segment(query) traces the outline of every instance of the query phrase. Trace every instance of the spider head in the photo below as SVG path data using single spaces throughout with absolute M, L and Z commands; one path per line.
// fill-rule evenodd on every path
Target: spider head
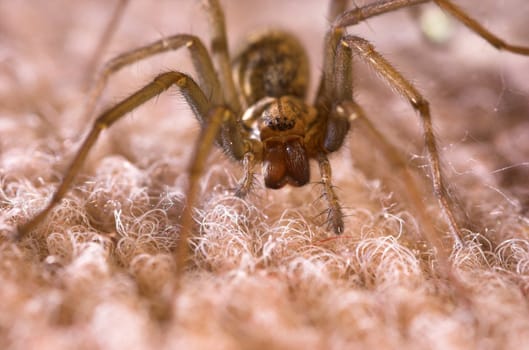
M 275 189 L 280 188 L 287 184 L 295 186 L 301 186 L 307 183 L 310 178 L 310 172 L 309 159 L 304 142 L 306 118 L 303 102 L 295 98 L 289 97 L 282 97 L 276 99 L 265 108 L 260 116 L 258 125 L 260 138 L 263 145 L 263 174 L 266 186 Z

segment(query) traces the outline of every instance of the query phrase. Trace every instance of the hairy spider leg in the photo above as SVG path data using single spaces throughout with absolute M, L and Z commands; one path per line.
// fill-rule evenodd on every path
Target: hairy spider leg
M 402 95 L 407 98 L 412 105 L 421 115 L 426 146 L 428 150 L 434 193 L 449 223 L 452 236 L 456 242 L 461 242 L 462 234 L 454 214 L 451 204 L 447 195 L 443 177 L 441 171 L 440 162 L 432 126 L 428 103 L 422 97 L 412 85 L 408 82 L 379 54 L 374 50 L 373 46 L 363 39 L 349 35 L 344 42 L 363 57 L 364 61 L 372 66 Z M 369 18 L 403 8 L 428 2 L 424 0 L 383 0 L 347 11 L 333 22 L 334 31 L 342 31 L 345 27 L 354 25 Z M 453 3 L 447 0 L 432 0 L 439 6 L 457 19 L 496 48 L 524 55 L 529 55 L 529 47 L 516 46 L 507 43 L 486 29 Z M 326 89 L 322 88 L 322 94 L 326 94 Z
M 391 143 L 376 127 L 367 116 L 364 111 L 357 103 L 352 100 L 345 100 L 337 106 L 339 112 L 348 117 L 355 129 L 361 129 L 363 135 L 368 137 L 382 153 L 386 161 L 391 167 L 393 174 L 398 173 L 399 178 L 403 180 L 406 191 L 406 196 L 411 204 L 414 211 L 418 216 L 424 239 L 428 242 L 430 247 L 435 249 L 439 259 L 441 268 L 445 272 L 450 272 L 449 255 L 444 246 L 441 238 L 434 231 L 434 225 L 429 214 L 425 211 L 420 192 L 416 185 L 415 178 L 402 155 L 398 150 L 398 147 Z
M 97 118 L 70 166 L 49 204 L 37 215 L 32 220 L 18 227 L 18 236 L 22 237 L 37 226 L 47 215 L 52 208 L 60 201 L 71 185 L 77 174 L 84 163 L 87 156 L 103 130 L 109 127 L 131 111 L 170 88 L 173 84 L 177 86 L 193 110 L 203 114 L 205 125 L 202 129 L 200 141 L 196 143 L 188 170 L 189 182 L 186 194 L 186 204 L 182 217 L 180 235 L 175 252 L 177 265 L 176 288 L 179 289 L 179 281 L 188 257 L 188 240 L 192 226 L 192 208 L 198 193 L 198 183 L 204 168 L 207 157 L 215 141 L 218 141 L 218 135 L 222 133 L 222 125 L 235 125 L 235 119 L 232 113 L 224 107 L 217 107 L 210 110 L 210 105 L 202 90 L 190 77 L 183 73 L 174 71 L 160 74 L 149 84 L 113 107 L 104 112 Z M 243 136 L 239 136 L 237 140 L 242 140 Z
M 254 168 L 257 162 L 257 161 L 253 152 L 246 152 L 243 157 L 243 177 L 237 186 L 235 190 L 235 196 L 242 198 L 246 197 L 251 190 L 254 183 Z
M 465 305 L 472 307 L 467 288 L 454 272 L 450 263 L 450 254 L 444 246 L 442 240 L 434 231 L 434 224 L 422 204 L 421 195 L 414 179 L 414 175 L 396 146 L 385 137 L 368 118 L 363 110 L 352 98 L 352 75 L 342 76 L 341 71 L 350 72 L 352 68 L 352 49 L 342 40 L 336 50 L 334 90 L 341 102 L 336 105 L 336 112 L 348 118 L 355 128 L 361 128 L 376 145 L 381 151 L 392 170 L 399 173 L 399 177 L 403 179 L 406 190 L 406 194 L 423 228 L 422 232 L 430 247 L 435 249 L 439 263 L 441 276 L 450 280 L 452 285 Z M 338 93 L 342 91 L 346 91 L 342 96 Z
M 103 113 L 96 120 L 48 205 L 28 222 L 18 227 L 17 238 L 21 238 L 41 223 L 52 209 L 60 202 L 71 185 L 102 130 L 110 126 L 116 121 L 137 107 L 166 90 L 173 85 L 177 85 L 186 99 L 202 127 L 202 134 L 195 146 L 189 169 L 189 183 L 186 193 L 186 205 L 183 212 L 180 234 L 176 250 L 177 276 L 176 289 L 179 289 L 179 281 L 188 257 L 188 240 L 192 226 L 192 207 L 196 200 L 199 179 L 204 169 L 204 165 L 211 148 L 215 141 L 228 153 L 238 160 L 242 158 L 246 174 L 237 192 L 242 195 L 248 192 L 252 184 L 254 159 L 252 153 L 247 151 L 237 120 L 229 109 L 218 107 L 209 112 L 210 107 L 225 104 L 219 79 L 207 50 L 199 38 L 184 33 L 165 38 L 118 56 L 107 62 L 95 83 L 85 108 L 84 121 L 90 117 L 111 75 L 128 65 L 164 52 L 176 50 L 184 46 L 189 49 L 193 65 L 197 73 L 200 87 L 188 76 L 179 72 L 170 72 L 159 75 L 154 81 L 129 97 Z M 229 87 L 230 81 L 233 87 L 233 80 L 230 69 L 228 80 L 224 68 L 224 61 L 230 61 L 227 49 L 223 13 L 217 0 L 210 0 L 207 8 L 212 23 L 214 36 L 212 42 L 213 51 L 217 54 L 217 59 L 223 82 L 228 84 L 228 98 L 232 99 L 229 103 L 232 108 L 240 109 L 238 102 L 234 103 L 235 89 Z
M 316 159 L 317 159 L 319 167 L 321 179 L 321 183 L 323 187 L 323 196 L 326 200 L 328 204 L 327 215 L 327 220 L 328 224 L 337 235 L 342 234 L 344 231 L 343 212 L 338 197 L 335 192 L 331 181 L 332 179 L 332 170 L 328 159 L 325 153 L 319 152 Z
M 132 50 L 119 55 L 107 62 L 102 69 L 89 93 L 89 97 L 85 106 L 82 120 L 88 122 L 94 111 L 97 103 L 103 92 L 111 76 L 123 68 L 137 62 L 151 57 L 158 54 L 176 50 L 185 47 L 189 50 L 192 62 L 197 74 L 200 85 L 204 87 L 209 87 L 205 92 L 214 105 L 223 102 L 221 92 L 219 79 L 214 69 L 212 61 L 204 45 L 200 39 L 193 35 L 185 34 L 179 34 L 161 39 L 147 45 Z
M 454 214 L 447 192 L 443 174 L 441 170 L 440 160 L 432 124 L 429 104 L 412 84 L 407 80 L 385 59 L 381 56 L 367 40 L 355 36 L 349 35 L 342 38 L 342 43 L 351 49 L 356 54 L 367 64 L 371 66 L 384 79 L 401 95 L 405 98 L 419 114 L 421 118 L 423 131 L 428 157 L 428 162 L 430 166 L 434 194 L 438 201 L 442 211 L 449 224 L 451 234 L 456 245 L 462 245 L 462 237 L 461 230 Z
M 503 50 L 522 55 L 529 55 L 529 47 L 514 45 L 506 42 L 489 31 L 476 20 L 471 17 L 467 14 L 459 7 L 452 2 L 447 0 L 433 0 L 437 5 L 462 23 L 468 28 L 479 36 L 481 37 L 498 50 Z
M 355 128 L 361 128 L 373 142 L 381 152 L 393 171 L 399 173 L 399 178 L 403 179 L 406 190 L 406 194 L 419 218 L 425 232 L 425 238 L 442 256 L 442 260 L 448 263 L 448 257 L 438 236 L 434 234 L 433 230 L 434 226 L 430 217 L 426 212 L 422 203 L 420 192 L 417 186 L 413 174 L 409 168 L 402 154 L 398 151 L 398 147 L 391 143 L 376 127 L 370 120 L 362 109 L 352 98 L 352 75 L 343 73 L 344 71 L 349 73 L 352 69 L 352 49 L 341 41 L 339 45 L 336 49 L 335 61 L 334 90 L 338 101 L 340 101 L 336 106 L 336 113 L 348 119 L 353 124 Z
M 241 106 L 238 95 L 236 90 L 232 72 L 231 60 L 227 40 L 225 18 L 222 8 L 217 0 L 206 0 L 206 8 L 210 23 L 211 34 L 210 48 L 211 54 L 217 65 L 217 69 L 219 73 L 221 85 L 224 90 L 224 98 L 229 108 L 239 116 L 241 112 Z
M 355 25 L 371 17 L 374 17 L 385 13 L 412 6 L 429 2 L 433 0 L 379 0 L 372 3 L 358 7 L 352 9 L 344 12 L 337 17 L 332 26 L 336 28 L 341 27 L 346 27 Z
M 191 235 L 191 231 L 193 224 L 193 207 L 197 200 L 199 187 L 199 181 L 204 171 L 207 158 L 218 136 L 222 131 L 223 125 L 235 122 L 235 115 L 228 109 L 222 106 L 212 108 L 207 115 L 208 122 L 206 127 L 201 129 L 200 142 L 196 142 L 193 151 L 188 169 L 189 182 L 186 194 L 186 205 L 182 214 L 180 234 L 175 251 L 176 257 L 176 269 L 175 284 L 173 292 L 177 295 L 180 288 L 181 278 L 187 265 L 187 261 L 189 256 L 189 246 L 188 242 Z M 244 139 L 240 134 L 238 140 Z
M 194 68 L 197 72 L 200 86 L 209 88 L 205 92 L 214 104 L 221 104 L 225 101 L 222 95 L 223 89 L 226 93 L 226 100 L 236 113 L 240 111 L 240 105 L 237 97 L 229 64 L 230 58 L 226 42 L 226 35 L 224 14 L 217 0 L 208 0 L 206 11 L 209 16 L 213 35 L 211 45 L 213 54 L 217 62 L 221 79 L 216 73 L 210 56 L 201 40 L 194 35 L 184 34 L 179 34 L 163 38 L 147 45 L 124 53 L 108 61 L 104 66 L 93 84 L 88 97 L 81 120 L 88 121 L 94 112 L 96 106 L 108 82 L 110 76 L 127 66 L 158 54 L 177 50 L 184 46 L 189 49 Z M 125 8 L 116 9 L 116 16 L 121 18 Z M 228 75 L 225 70 L 226 59 L 228 63 Z M 105 40 L 110 41 L 112 34 L 107 35 Z M 221 89 L 220 80 L 222 80 L 224 88 Z
M 463 24 L 472 31 L 481 37 L 494 47 L 500 50 L 503 50 L 522 55 L 529 55 L 529 47 L 510 44 L 491 32 L 487 29 L 458 6 L 449 0 L 380 0 L 370 4 L 355 8 L 344 13 L 335 20 L 333 24 L 334 27 L 348 27 L 359 23 L 369 18 L 374 17 L 389 12 L 416 5 L 433 2 Z
M 188 47 L 202 89 L 188 75 L 176 71 L 164 73 L 155 78 L 152 82 L 119 103 L 104 112 L 97 118 L 67 170 L 65 175 L 47 206 L 31 219 L 17 228 L 16 239 L 20 239 L 39 225 L 61 200 L 69 189 L 102 131 L 113 124 L 131 111 L 175 85 L 179 88 L 201 125 L 201 135 L 195 145 L 188 169 L 189 182 L 185 193 L 186 203 L 182 214 L 180 233 L 175 251 L 176 273 L 173 293 L 178 294 L 182 275 L 187 264 L 189 253 L 188 242 L 193 224 L 192 209 L 198 195 L 198 182 L 204 170 L 206 161 L 212 147 L 215 142 L 237 160 L 243 160 L 246 175 L 239 187 L 238 194 L 245 194 L 250 188 L 253 176 L 254 158 L 238 119 L 228 107 L 224 107 L 226 102 L 220 87 L 219 77 L 215 71 L 210 57 L 201 40 L 191 35 L 181 34 L 160 40 L 135 50 L 130 51 L 115 58 L 106 64 L 91 93 L 85 112 L 85 119 L 89 118 L 110 76 L 125 66 L 160 53 L 177 49 L 183 46 Z M 231 62 L 227 49 L 224 16 L 217 0 L 210 0 L 208 9 L 213 25 L 213 34 L 212 49 L 216 55 L 223 83 L 228 84 L 228 104 L 240 113 L 240 107 L 230 71 L 227 76 L 224 62 Z
M 333 84 L 332 90 L 338 103 L 334 106 L 335 112 L 343 118 L 347 118 L 356 128 L 361 128 L 380 150 L 393 171 L 397 171 L 404 182 L 406 190 L 406 195 L 411 203 L 415 213 L 417 213 L 424 237 L 431 247 L 435 249 L 439 262 L 439 267 L 443 277 L 451 281 L 459 296 L 466 305 L 470 305 L 467 289 L 453 271 L 449 258 L 449 253 L 444 246 L 441 238 L 435 233 L 433 223 L 430 216 L 426 212 L 422 203 L 420 192 L 416 185 L 414 176 L 397 147 L 390 142 L 374 125 L 365 114 L 362 108 L 354 102 L 352 95 L 353 83 L 352 74 L 352 48 L 343 39 L 335 50 Z M 461 244 L 457 239 L 455 244 Z M 366 56 L 366 60 L 370 58 Z
M 328 18 L 327 18 L 331 23 L 340 15 L 344 13 L 347 9 L 347 7 L 349 0 L 330 0 L 328 8 Z
M 342 34 L 342 30 L 331 31 L 326 35 L 324 51 L 324 68 L 315 102 L 320 118 L 327 118 L 326 127 L 327 127 L 324 145 L 326 151 L 331 152 L 340 149 L 349 129 L 349 122 L 347 116 L 342 116 L 336 113 L 335 114 L 334 101 L 339 101 L 337 93 L 350 99 L 352 98 L 352 84 L 345 84 L 345 89 L 338 92 L 334 87 L 335 73 L 334 69 L 335 49 L 338 45 Z M 328 204 L 327 219 L 329 224 L 333 227 L 335 232 L 340 234 L 344 231 L 343 214 L 342 209 L 331 182 L 332 176 L 332 171 L 327 157 L 324 152 L 319 152 L 316 158 L 318 162 L 323 188 L 323 196 L 326 200 Z M 339 75 L 345 79 L 352 79 L 350 70 Z M 337 68 L 347 70 L 348 65 L 344 65 Z
M 324 144 L 325 152 L 319 151 L 316 157 L 319 167 L 323 191 L 322 195 L 328 203 L 327 218 L 328 223 L 336 234 L 340 234 L 344 232 L 343 212 L 337 195 L 332 184 L 332 169 L 326 154 L 337 150 L 341 147 L 349 129 L 349 121 L 347 116 L 341 115 L 335 112 L 333 101 L 339 101 L 340 97 L 344 96 L 348 99 L 352 98 L 352 72 L 350 64 L 342 65 L 335 65 L 335 53 L 343 33 L 343 29 L 337 29 L 328 32 L 325 38 L 323 64 L 323 72 L 320 79 L 318 90 L 314 103 L 318 112 L 320 118 L 326 118 L 326 129 L 324 139 Z M 341 0 L 332 0 L 329 5 L 329 19 L 332 21 L 346 10 L 347 1 Z M 345 79 L 351 83 L 343 84 L 339 89 L 335 89 L 335 78 L 337 75 L 341 78 Z
M 204 101 L 209 101 L 213 105 L 219 105 L 223 103 L 219 81 L 212 62 L 206 49 L 198 37 L 186 34 L 179 34 L 155 42 L 145 46 L 128 52 L 118 56 L 107 63 L 94 88 L 90 95 L 90 100 L 87 105 L 86 118 L 92 113 L 96 102 L 105 86 L 110 76 L 122 68 L 133 63 L 156 54 L 180 48 L 184 46 L 190 50 L 192 61 L 198 76 L 201 86 L 211 87 L 203 94 L 205 97 Z M 17 238 L 22 238 L 26 233 L 40 224 L 45 218 L 48 212 L 60 201 L 73 179 L 63 179 L 59 188 L 53 197 L 49 205 L 41 212 L 27 223 L 18 228 Z M 205 122 L 203 119 L 207 112 L 208 106 L 204 105 L 206 102 L 191 104 L 191 106 L 202 127 Z M 69 169 L 68 173 L 72 172 L 77 173 L 79 169 Z M 67 181 L 67 186 L 62 185 Z
M 167 89 L 173 85 L 177 85 L 189 104 L 192 106 L 193 110 L 198 112 L 205 116 L 210 108 L 210 103 L 205 95 L 200 88 L 191 78 L 184 74 L 179 72 L 168 72 L 160 75 L 152 82 L 111 108 L 102 113 L 95 121 L 92 127 L 71 163 L 54 195 L 46 207 L 34 217 L 24 224 L 18 227 L 17 238 L 21 238 L 41 223 L 47 215 L 61 200 L 71 185 L 80 169 L 84 163 L 88 153 L 100 135 L 101 131 L 109 127 L 115 122 L 134 109 Z
M 197 73 L 199 83 L 203 90 L 199 88 L 201 97 L 194 98 L 187 98 L 190 106 L 202 127 L 206 126 L 207 120 L 204 119 L 210 107 L 224 104 L 224 98 L 218 77 L 208 52 L 200 39 L 195 36 L 187 34 L 179 34 L 159 40 L 147 45 L 122 54 L 107 62 L 99 76 L 89 96 L 83 119 L 88 120 L 111 75 L 128 65 L 160 53 L 178 49 L 184 46 L 189 49 L 193 65 Z M 62 198 L 73 181 L 83 163 L 87 153 L 97 138 L 100 131 L 101 121 L 107 121 L 102 117 L 125 106 L 138 106 L 143 103 L 140 96 L 145 89 L 161 80 L 157 77 L 155 81 L 133 95 L 132 101 L 128 99 L 107 111 L 96 120 L 92 129 L 66 173 L 65 177 L 54 194 L 49 204 L 40 212 L 26 223 L 18 227 L 17 238 L 21 238 L 27 233 L 39 225 L 53 208 Z M 216 138 L 217 143 L 237 159 L 242 159 L 245 151 L 236 121 L 233 117 L 224 126 Z M 223 14 L 217 1 L 213 0 L 209 3 L 208 11 L 216 14 L 210 16 L 220 19 L 224 23 Z M 218 28 L 213 31 L 225 33 L 225 29 Z M 191 90 L 197 85 L 193 81 Z M 225 142 L 226 138 L 230 142 Z

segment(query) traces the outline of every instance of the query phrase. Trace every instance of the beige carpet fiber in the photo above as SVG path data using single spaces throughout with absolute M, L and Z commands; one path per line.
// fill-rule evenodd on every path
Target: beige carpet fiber
M 241 175 L 241 168 L 216 150 L 210 158 L 195 208 L 191 259 L 178 296 L 171 293 L 175 278 L 173 250 L 178 238 L 190 152 L 197 139 L 198 125 L 175 89 L 131 113 L 101 136 L 70 193 L 38 229 L 17 244 L 7 239 L 18 223 L 26 221 L 47 203 L 94 116 L 82 121 L 86 68 L 113 6 L 110 1 L 0 1 L 0 349 L 529 349 L 529 58 L 497 51 L 456 22 L 448 22 L 441 44 L 434 44 L 419 28 L 433 6 L 421 6 L 422 11 L 403 11 L 375 19 L 349 30 L 368 39 L 418 87 L 430 102 L 450 192 L 465 232 L 465 248 L 451 249 L 447 227 L 430 189 L 417 114 L 360 62 L 355 66 L 355 95 L 376 125 L 397 145 L 414 176 L 435 232 L 445 242 L 459 287 L 440 272 L 439 261 L 423 234 L 424 226 L 409 201 L 401 176 L 385 162 L 377 145 L 354 129 L 345 147 L 331 158 L 335 185 L 346 215 L 346 232 L 338 238 L 327 229 L 317 167 L 313 167 L 312 183 L 302 188 L 264 189 L 260 175 L 253 194 L 244 200 L 234 197 L 232 191 Z M 232 50 L 252 29 L 281 26 L 299 35 L 311 56 L 313 91 L 321 68 L 321 47 L 326 24 L 326 1 L 224 1 Z M 207 21 L 197 0 L 133 0 L 102 60 L 167 35 L 186 31 L 208 39 Z M 492 30 L 513 43 L 529 45 L 528 4 L 522 0 L 484 2 L 456 1 Z M 193 74 L 186 51 L 161 55 L 114 75 L 97 110 L 115 103 L 149 81 L 160 72 L 177 69 Z

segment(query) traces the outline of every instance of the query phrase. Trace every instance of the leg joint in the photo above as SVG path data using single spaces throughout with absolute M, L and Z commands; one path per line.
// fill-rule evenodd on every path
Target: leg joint
M 359 52 L 366 56 L 371 56 L 374 51 L 374 47 L 367 40 L 357 36 L 352 35 L 348 35 L 343 37 L 341 43 L 344 47 L 351 48 L 355 51 Z
M 165 88 L 167 88 L 174 84 L 178 85 L 181 89 L 187 85 L 188 81 L 188 76 L 183 73 L 174 71 L 170 71 L 172 72 L 166 72 L 159 75 L 154 79 L 155 82 L 162 85 Z
M 110 126 L 109 125 L 107 121 L 106 123 L 106 119 L 107 119 L 105 114 L 104 114 L 100 116 L 94 123 L 93 129 L 97 130 L 101 130 L 101 131 L 105 129 Z
M 213 53 L 217 53 L 226 52 L 228 48 L 227 49 L 227 44 L 225 39 L 224 38 L 216 37 L 211 41 L 211 50 Z
M 420 96 L 416 97 L 413 97 L 410 99 L 412 106 L 416 109 L 423 115 L 429 115 L 429 104 L 427 100 Z
M 197 45 L 203 45 L 201 41 L 197 36 L 189 34 L 181 34 L 174 37 L 175 38 L 174 42 L 173 40 L 166 40 L 165 43 L 167 48 L 176 48 L 180 47 L 180 40 L 176 40 L 177 39 L 182 39 L 186 41 L 185 45 L 187 48 L 191 48 Z
M 356 8 L 352 10 L 344 13 L 337 18 L 336 19 L 332 25 L 333 28 L 341 28 L 358 24 L 360 22 L 365 19 L 361 8 Z

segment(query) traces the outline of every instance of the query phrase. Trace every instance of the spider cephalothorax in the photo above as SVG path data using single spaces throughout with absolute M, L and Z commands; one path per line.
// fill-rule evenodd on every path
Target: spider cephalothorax
M 286 184 L 301 186 L 307 183 L 310 178 L 309 154 L 305 142 L 305 137 L 307 130 L 307 125 L 311 122 L 310 118 L 315 116 L 308 113 L 308 108 L 304 108 L 303 102 L 291 96 L 285 96 L 273 100 L 263 111 L 258 125 L 260 140 L 263 145 L 262 149 L 263 173 L 266 186 L 270 188 L 280 188 Z

